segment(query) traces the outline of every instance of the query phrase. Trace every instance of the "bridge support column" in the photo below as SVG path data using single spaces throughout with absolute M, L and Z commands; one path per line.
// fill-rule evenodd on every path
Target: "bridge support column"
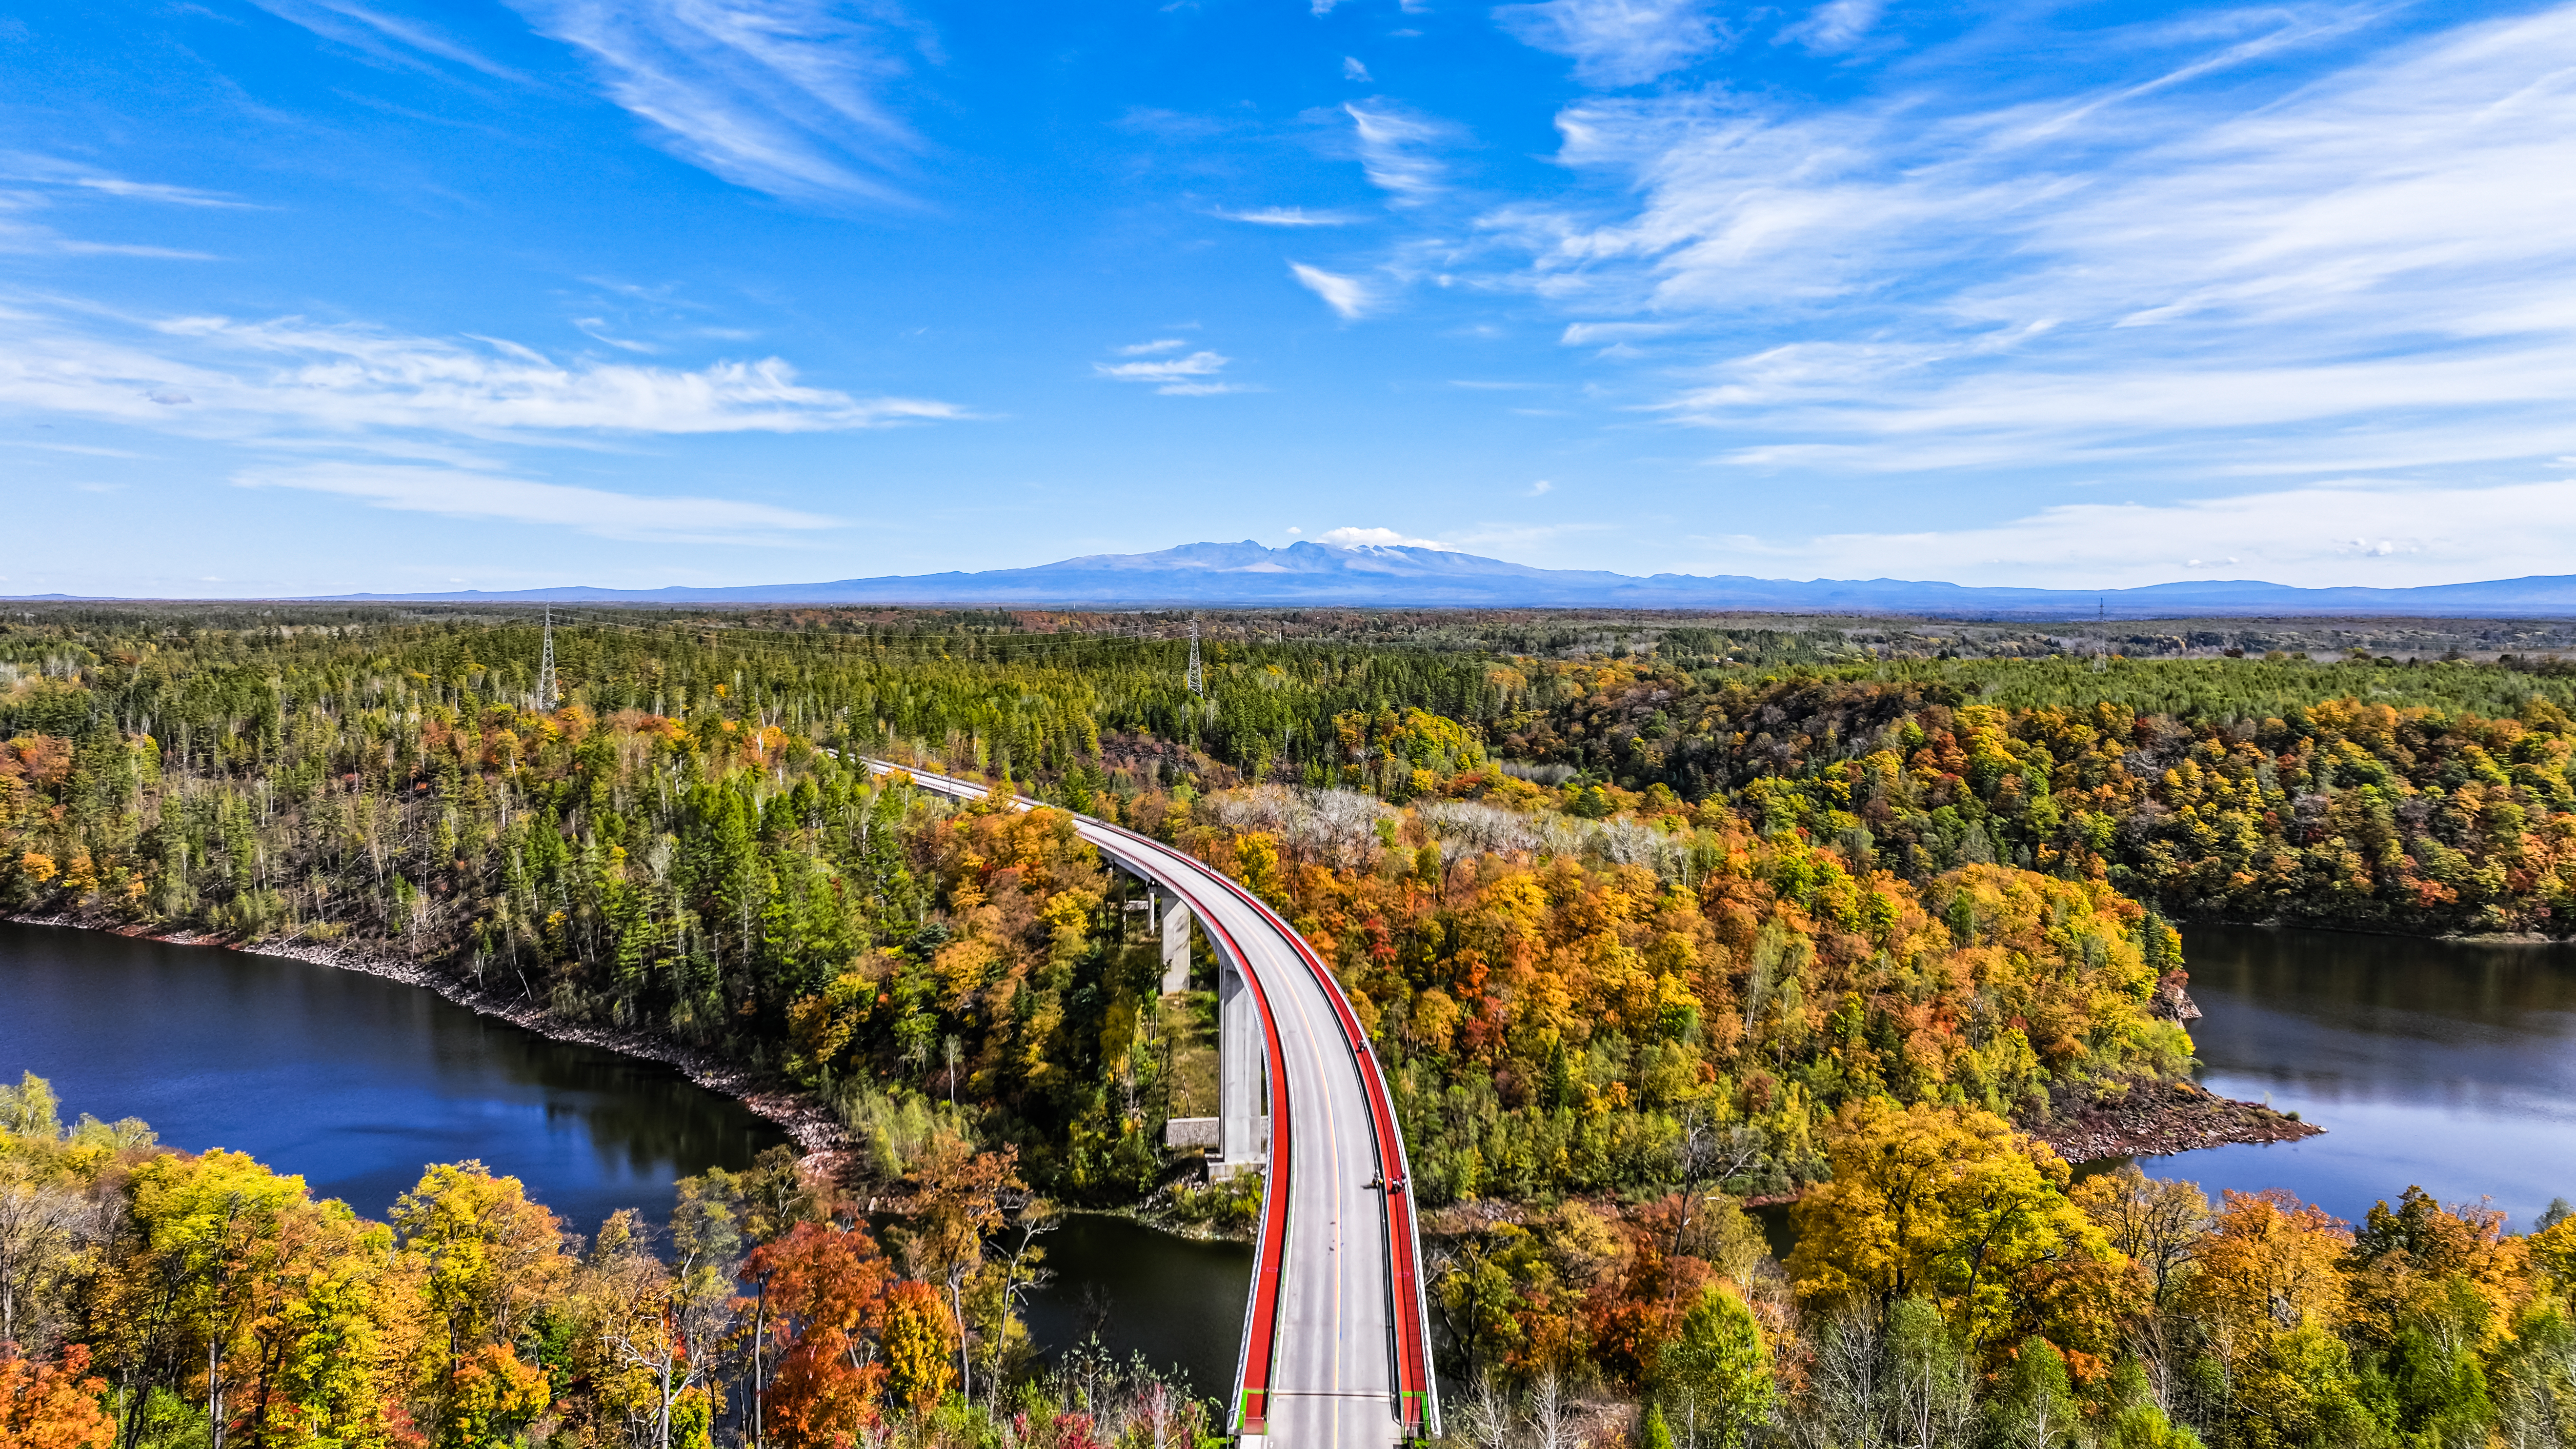
M 1220 1144 L 1221 1171 L 1229 1175 L 1266 1161 L 1269 1147 L 1261 1105 L 1266 1058 L 1265 1042 L 1255 998 L 1237 963 L 1220 952 L 1219 1001 Z
M 1187 905 L 1175 898 L 1163 913 L 1161 924 L 1161 942 L 1163 966 L 1161 990 L 1166 994 L 1187 990 L 1191 966 L 1191 937 L 1192 917 Z

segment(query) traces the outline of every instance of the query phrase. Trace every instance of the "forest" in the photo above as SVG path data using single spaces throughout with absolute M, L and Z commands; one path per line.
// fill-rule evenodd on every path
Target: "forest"
M 2576 931 L 2576 795 L 2566 773 L 2576 734 L 2560 679 L 2487 666 L 2152 665 L 2152 683 L 2102 675 L 2090 701 L 2080 684 L 2014 668 L 1973 692 L 1957 683 L 1793 676 L 1702 686 L 1656 670 L 1605 663 L 1562 667 L 1564 699 L 1505 738 L 1506 749 L 1592 771 L 1629 787 L 1731 797 L 1766 826 L 1837 838 L 1914 880 L 1963 862 L 1999 861 L 2069 876 L 2097 876 L 2175 916 L 2295 922 L 2427 934 L 2478 932 L 2565 936 Z M 2298 688 L 2309 675 L 2357 675 L 2348 694 Z
M 828 1447 L 903 1442 L 1165 1449 L 1210 1442 L 1206 1406 L 1141 1362 L 1118 1363 L 1092 1343 L 1036 1366 L 1019 1309 L 1041 1274 L 1054 1211 L 1020 1182 L 1009 1151 L 983 1151 L 944 1133 L 913 1164 L 902 1225 L 879 1231 L 784 1147 L 748 1170 L 683 1179 L 667 1223 L 624 1210 L 583 1234 L 477 1161 L 433 1165 L 378 1223 L 237 1152 L 171 1152 L 141 1122 L 61 1121 L 50 1084 L 30 1074 L 0 1092 L 0 1343 L 0 1443 L 31 1448 L 344 1446 L 625 1445 L 694 1449 L 732 1442 Z
M 1201 1047 L 1121 907 L 1131 889 L 1051 811 L 956 803 L 870 777 L 862 753 L 928 762 L 1116 820 L 1192 851 L 1275 903 L 1331 964 L 1386 1060 L 1439 1254 L 1437 1304 L 1469 1394 L 1452 1436 L 1477 1443 L 2186 1444 L 2568 1442 L 2568 1228 L 2512 1238 L 2493 1215 L 2405 1196 L 2357 1229 L 2275 1197 L 2207 1201 L 2130 1173 L 2075 1180 L 2045 1139 L 2062 1110 L 2183 1077 L 2193 1049 L 2172 1008 L 2187 976 L 2172 918 L 2195 914 L 2555 933 L 2575 839 L 2564 678 L 2535 665 L 1977 659 L 1751 669 L 1714 633 L 1699 656 L 1534 656 L 1292 630 L 1207 631 L 1205 693 L 1185 687 L 1186 637 L 971 614 L 735 622 L 588 617 L 553 631 L 563 698 L 536 699 L 540 630 L 527 621 L 287 611 L 220 621 L 96 610 L 0 624 L 0 907 L 21 915 L 402 956 L 578 1021 L 649 1033 L 783 1079 L 833 1109 L 849 1144 L 819 1175 L 786 1161 L 692 1186 L 672 1224 L 562 1225 L 473 1163 L 434 1167 L 382 1226 L 241 1158 L 166 1152 L 137 1123 L 60 1125 L 41 1083 L 17 1087 L 0 1226 L 0 1312 L 26 1314 L 0 1395 L 30 1425 L 100 1405 L 62 1445 L 172 1446 L 239 1436 L 369 1443 L 1174 1443 L 1211 1425 L 1134 1366 L 1032 1362 L 1014 1317 L 1057 1209 L 1115 1207 L 1223 1229 L 1249 1214 L 1241 1191 L 1194 1188 L 1161 1139 Z M 607 1355 L 619 1303 L 667 1325 L 648 1371 Z M 1796 1196 L 1798 1252 L 1776 1263 L 1739 1203 Z M 791 1391 L 786 1367 L 814 1332 L 861 1381 Z M 291 1383 L 308 1332 L 371 1347 L 309 1359 L 367 1382 Z M 482 1287 L 444 1282 L 503 1251 L 537 1255 Z M 848 1210 L 870 1196 L 916 1207 L 882 1234 Z
M 63 1123 L 49 1084 L 29 1074 L 0 1096 L 0 1442 L 18 1449 L 559 1445 L 1165 1449 L 1219 1442 L 1213 1409 L 1147 1367 L 1083 1346 L 1034 1364 L 1017 1308 L 1041 1275 L 1053 1209 L 1019 1182 L 1010 1156 L 943 1135 L 915 1166 L 903 1224 L 875 1232 L 832 1183 L 780 1148 L 749 1171 L 686 1179 L 667 1224 L 622 1211 L 583 1235 L 477 1162 L 432 1165 L 377 1223 L 238 1153 L 170 1151 L 139 1121 Z M 2495 1212 L 2443 1206 L 2410 1189 L 2349 1226 L 2280 1193 L 2205 1195 L 2130 1168 L 2074 1182 L 2063 1160 L 1981 1108 L 1848 1103 L 1826 1134 L 1833 1178 L 1797 1205 L 1797 1249 L 1777 1261 L 1731 1197 L 1679 1193 L 1615 1206 L 1582 1199 L 1459 1223 L 1438 1301 L 1464 1355 L 1449 1439 L 1478 1449 L 1704 1445 L 2253 1446 L 2562 1445 L 2576 1435 L 2576 1220 L 2560 1205 L 2529 1236 L 2506 1235 Z

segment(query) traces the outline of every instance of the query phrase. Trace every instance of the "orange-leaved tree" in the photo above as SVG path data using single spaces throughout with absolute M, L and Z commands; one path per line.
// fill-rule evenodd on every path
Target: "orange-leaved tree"
M 0 1356 L 0 1449 L 105 1449 L 115 1439 L 115 1424 L 100 1403 L 107 1386 L 103 1379 L 88 1375 L 90 1355 L 87 1346 L 75 1344 L 65 1348 L 60 1365 L 39 1364 L 11 1353 Z

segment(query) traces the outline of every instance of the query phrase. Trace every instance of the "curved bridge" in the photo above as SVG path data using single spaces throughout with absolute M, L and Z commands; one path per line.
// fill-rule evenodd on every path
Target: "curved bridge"
M 1225 967 L 1240 975 L 1259 1024 L 1258 1055 L 1248 1064 L 1230 1029 L 1223 1072 L 1249 1089 L 1265 1080 L 1270 1139 L 1256 1260 L 1233 1404 L 1233 1432 L 1251 1441 L 1276 1440 L 1287 1449 L 1360 1449 L 1440 1432 L 1419 1246 L 1404 1149 L 1382 1070 L 1346 997 L 1311 947 L 1267 905 L 1228 878 L 1181 852 L 1107 822 L 1076 814 L 1079 835 L 1126 869 L 1169 893 L 1201 924 Z M 982 799 L 986 785 L 871 759 L 876 773 L 903 773 L 923 789 Z

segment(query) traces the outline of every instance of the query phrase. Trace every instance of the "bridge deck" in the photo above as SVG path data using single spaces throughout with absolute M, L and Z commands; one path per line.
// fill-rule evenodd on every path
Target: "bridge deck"
M 1076 815 L 1078 832 L 1112 859 L 1182 896 L 1221 952 L 1234 959 L 1255 983 L 1274 1080 L 1286 1089 L 1272 1096 L 1274 1160 L 1265 1187 L 1264 1226 L 1236 1399 L 1237 1429 L 1295 1449 L 1369 1449 L 1437 1429 L 1415 1225 L 1406 1191 L 1386 1192 L 1381 1184 L 1406 1182 L 1403 1149 L 1382 1075 L 1351 1008 L 1321 962 L 1277 913 L 1192 857 L 1118 826 Z M 880 773 L 901 769 L 925 789 L 982 796 L 986 786 L 871 760 Z

